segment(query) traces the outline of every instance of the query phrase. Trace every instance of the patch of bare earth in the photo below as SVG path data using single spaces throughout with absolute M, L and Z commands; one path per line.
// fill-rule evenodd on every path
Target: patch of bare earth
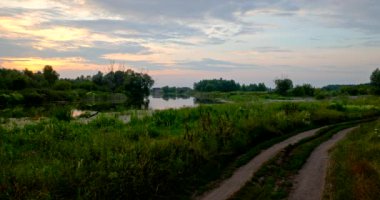
M 316 148 L 308 159 L 306 163 L 299 172 L 297 176 L 295 177 L 292 191 L 289 197 L 290 200 L 318 200 L 322 199 L 323 191 L 325 183 L 325 179 L 328 165 L 329 157 L 328 151 L 339 141 L 344 138 L 347 133 L 351 132 L 354 128 L 350 128 L 341 131 L 334 135 L 333 137 Z
M 320 128 L 315 129 L 300 133 L 274 145 L 268 149 L 264 150 L 245 165 L 239 168 L 235 171 L 231 177 L 221 182 L 218 187 L 201 195 L 201 196 L 194 198 L 201 200 L 224 200 L 230 198 L 233 194 L 237 192 L 250 180 L 251 180 L 255 172 L 257 172 L 261 166 L 273 157 L 288 145 L 294 144 L 303 139 L 315 135 Z

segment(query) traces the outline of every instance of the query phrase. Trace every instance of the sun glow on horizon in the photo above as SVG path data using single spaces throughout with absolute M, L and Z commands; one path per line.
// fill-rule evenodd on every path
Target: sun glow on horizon
M 49 65 L 71 77 L 82 72 L 107 71 L 110 60 L 132 69 L 145 71 L 172 85 L 182 85 L 183 78 L 178 77 L 186 77 L 186 85 L 201 78 L 210 78 L 217 77 L 241 79 L 248 83 L 258 81 L 287 74 L 299 82 L 309 81 L 315 84 L 323 84 L 327 81 L 340 83 L 347 82 L 362 82 L 367 80 L 367 73 L 380 66 L 380 25 L 378 21 L 380 4 L 371 0 L 351 1 L 339 5 L 334 3 L 318 0 L 312 2 L 300 1 L 242 1 L 226 0 L 216 3 L 209 0 L 176 4 L 170 1 L 151 2 L 151 0 L 127 1 L 76 0 L 72 1 L 42 0 L 1 0 L 0 5 L 0 66 L 22 70 L 26 68 L 35 71 L 41 70 L 45 65 Z
M 42 58 L 36 57 L 16 58 L 9 57 L 0 59 L 0 65 L 3 67 L 13 69 L 22 70 L 26 69 L 30 70 L 34 72 L 41 71 L 44 66 L 48 65 L 53 66 L 54 69 L 59 70 L 95 70 L 100 67 L 100 65 L 96 65 L 89 63 L 84 59 L 79 57 L 61 58 Z

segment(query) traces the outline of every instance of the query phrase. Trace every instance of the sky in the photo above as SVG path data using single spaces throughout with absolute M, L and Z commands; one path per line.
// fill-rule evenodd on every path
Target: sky
M 291 78 L 295 84 L 310 83 L 317 87 L 332 84 L 355 84 L 369 82 L 370 73 L 380 66 L 380 0 L 191 0 L 51 0 L 0 0 L 0 68 L 40 70 L 46 65 L 52 65 L 62 78 L 73 78 L 83 75 L 92 75 L 99 71 L 106 73 L 112 70 L 120 70 L 131 69 L 151 75 L 155 81 L 155 86 L 192 86 L 195 81 L 217 78 L 232 79 L 244 84 L 264 82 L 267 86 L 274 86 L 273 80 L 280 78 Z

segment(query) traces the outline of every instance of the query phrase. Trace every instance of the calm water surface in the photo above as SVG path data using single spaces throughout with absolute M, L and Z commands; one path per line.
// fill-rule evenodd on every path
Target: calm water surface
M 161 98 L 155 98 L 151 96 L 149 98 L 149 109 L 158 110 L 174 108 L 191 107 L 193 107 L 197 105 L 195 102 L 195 101 L 194 97 L 184 98 L 167 99 Z
M 21 106 L 5 108 L 0 110 L 0 118 L 12 118 L 33 117 L 37 116 L 38 117 L 44 116 L 49 117 L 52 110 L 56 109 L 61 106 L 52 104 L 46 104 L 33 107 L 25 106 Z M 197 105 L 202 102 L 196 101 L 194 97 L 182 98 L 157 98 L 150 96 L 149 101 L 148 109 L 153 110 L 174 109 L 186 107 L 193 107 L 197 106 Z M 99 104 L 94 104 L 89 106 L 85 106 L 73 105 L 68 104 L 68 106 L 72 108 L 72 117 L 78 117 L 84 114 L 90 115 L 95 115 L 99 112 L 110 112 L 119 111 L 123 109 L 123 103 L 117 103 L 113 102 L 111 103 L 103 102 L 99 102 Z M 125 107 L 126 111 L 127 110 L 132 108 Z

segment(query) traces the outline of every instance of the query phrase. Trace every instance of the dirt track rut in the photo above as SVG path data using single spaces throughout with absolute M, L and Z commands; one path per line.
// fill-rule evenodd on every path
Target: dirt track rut
M 245 184 L 247 182 L 251 179 L 255 172 L 257 172 L 260 167 L 266 162 L 273 157 L 280 151 L 290 144 L 294 144 L 303 139 L 314 135 L 317 131 L 322 128 L 317 128 L 319 129 L 315 129 L 300 133 L 274 145 L 268 149 L 264 150 L 245 165 L 239 168 L 235 171 L 231 177 L 221 182 L 221 184 L 216 188 L 212 190 L 207 192 L 200 196 L 195 198 L 201 200 L 225 200 L 231 197 L 235 193 L 241 189 Z
M 334 135 L 333 137 L 316 148 L 308 159 L 306 163 L 299 172 L 295 179 L 292 191 L 289 197 L 290 200 L 306 200 L 304 199 L 313 200 L 318 200 L 322 199 L 323 191 L 325 183 L 325 179 L 328 165 L 329 157 L 328 151 L 339 141 L 344 138 L 347 133 L 351 132 L 354 128 L 350 128 L 341 131 Z

